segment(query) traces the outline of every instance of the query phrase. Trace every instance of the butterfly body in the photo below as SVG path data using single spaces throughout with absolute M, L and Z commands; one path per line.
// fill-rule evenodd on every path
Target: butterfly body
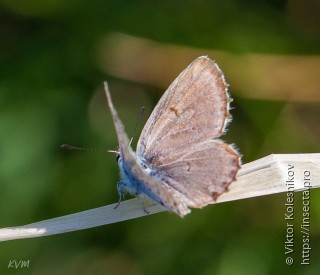
M 127 162 L 123 162 L 121 156 L 118 158 L 118 162 L 120 173 L 121 179 L 119 183 L 118 181 L 117 187 L 120 198 L 123 196 L 123 193 L 129 193 L 139 198 L 144 199 L 145 196 L 159 204 L 163 205 L 161 198 L 152 192 L 152 190 L 148 188 L 148 183 L 144 181 L 144 179 L 140 177 L 140 179 L 134 172 L 131 165 Z M 153 177 L 155 177 L 156 173 L 142 161 L 140 161 L 139 164 L 144 173 Z
M 123 192 L 128 192 L 138 197 L 145 196 L 182 217 L 190 212 L 190 208 L 201 208 L 216 201 L 217 197 L 227 191 L 230 184 L 236 180 L 236 175 L 240 167 L 240 156 L 232 146 L 226 144 L 218 138 L 225 133 L 227 125 L 230 121 L 229 107 L 230 99 L 227 90 L 228 85 L 225 81 L 222 72 L 215 62 L 206 56 L 202 56 L 193 61 L 173 82 L 161 98 L 144 127 L 138 141 L 136 153 L 133 152 L 129 145 L 129 140 L 125 132 L 124 127 L 113 105 L 107 83 L 105 83 L 105 90 L 119 142 L 118 162 L 121 176 L 121 180 L 118 184 L 118 190 L 121 201 Z

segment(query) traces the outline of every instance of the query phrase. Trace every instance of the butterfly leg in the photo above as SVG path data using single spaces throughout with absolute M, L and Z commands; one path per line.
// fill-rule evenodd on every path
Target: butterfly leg
M 119 200 L 115 207 L 113 208 L 115 209 L 119 206 L 124 197 L 123 186 L 123 185 L 122 181 L 121 181 L 117 183 L 117 189 L 119 196 Z
M 143 199 L 143 195 L 142 197 L 141 193 L 136 193 L 135 195 L 138 199 L 142 205 L 143 209 L 146 214 L 150 214 L 149 210 L 148 212 L 144 204 Z

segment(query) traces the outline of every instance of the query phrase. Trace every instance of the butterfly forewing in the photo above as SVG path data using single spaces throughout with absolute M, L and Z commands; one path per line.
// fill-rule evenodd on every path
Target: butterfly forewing
M 227 86 L 222 73 L 216 63 L 207 57 L 199 57 L 192 63 L 177 77 L 164 94 L 150 116 L 143 130 L 137 145 L 137 155 L 143 159 L 163 180 L 191 201 L 188 205 L 192 207 L 202 207 L 212 202 L 225 191 L 230 183 L 235 180 L 236 174 L 240 166 L 240 155 L 231 147 L 216 139 L 222 135 L 230 118 L 229 111 L 229 105 L 230 99 L 227 92 Z
M 150 164 L 157 166 L 177 152 L 183 148 L 193 146 L 198 143 L 221 136 L 224 132 L 225 127 L 229 117 L 229 113 L 228 109 L 229 101 L 228 95 L 226 91 L 227 85 L 224 80 L 222 73 L 215 62 L 206 57 L 199 57 L 184 70 L 175 80 L 164 94 L 150 116 L 141 134 L 137 147 L 137 154 L 144 157 Z

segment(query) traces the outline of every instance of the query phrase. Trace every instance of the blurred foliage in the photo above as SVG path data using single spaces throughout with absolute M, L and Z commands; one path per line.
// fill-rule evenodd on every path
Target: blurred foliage
M 106 75 L 100 70 L 97 50 L 102 39 L 110 32 L 121 32 L 154 40 L 159 42 L 226 51 L 241 54 L 252 53 L 295 55 L 320 55 L 320 6 L 318 1 L 245 0 L 209 1 L 113 1 L 31 0 L 27 1 L 3 0 L 0 7 L 0 227 L 26 224 L 112 203 L 117 200 L 116 183 L 119 177 L 117 165 L 112 154 L 60 151 L 60 144 L 67 143 L 87 147 L 116 148 L 117 144 L 115 133 L 102 91 L 102 80 L 110 81 L 116 105 L 130 135 L 135 125 L 139 108 L 144 104 L 150 111 L 163 91 Z M 30 268 L 19 271 L 25 274 L 233 274 L 282 274 L 289 271 L 293 274 L 319 274 L 320 218 L 319 190 L 313 190 L 311 194 L 311 231 L 312 247 L 311 266 L 300 266 L 301 241 L 296 230 L 295 266 L 286 266 L 284 253 L 285 231 L 284 208 L 285 198 L 283 194 L 222 204 L 197 210 L 184 219 L 165 213 L 93 229 L 44 238 L 14 241 L 0 244 L 0 274 L 12 274 L 18 271 L 7 268 L 10 259 L 30 260 Z M 319 102 L 298 102 L 246 99 L 237 96 L 237 91 L 230 89 L 234 98 L 233 121 L 225 138 L 228 142 L 237 144 L 245 163 L 272 153 L 296 153 L 319 152 Z M 296 229 L 302 218 L 297 216 Z M 128 69 L 136 65 L 128 62 Z M 297 208 L 301 201 L 297 195 Z

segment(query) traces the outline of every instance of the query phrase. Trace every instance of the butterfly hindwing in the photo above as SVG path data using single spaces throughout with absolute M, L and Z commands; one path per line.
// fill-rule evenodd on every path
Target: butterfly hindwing
M 209 140 L 209 141 L 197 144 L 193 147 L 180 152 L 175 156 L 175 160 L 170 163 L 168 162 L 157 167 L 157 173 L 161 174 L 162 180 L 185 196 L 191 203 L 187 205 L 194 208 L 201 208 L 209 204 L 214 202 L 217 197 L 226 191 L 231 182 L 235 180 L 236 174 L 240 166 L 239 155 L 233 148 L 219 140 Z

